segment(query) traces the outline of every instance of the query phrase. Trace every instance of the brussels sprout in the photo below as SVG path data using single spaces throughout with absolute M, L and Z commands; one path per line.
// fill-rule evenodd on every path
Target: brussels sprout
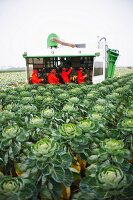
M 48 97 L 52 97 L 51 93 L 52 92 L 46 91 L 43 96 Z
M 46 89 L 47 89 L 51 91 L 56 87 L 56 85 L 48 84 L 46 85 Z
M 124 147 L 124 142 L 122 140 L 118 140 L 111 138 L 107 139 L 106 139 L 102 142 L 102 146 L 107 152 L 112 153 L 110 152 L 115 152 L 123 149 Z
M 53 102 L 54 101 L 53 97 L 49 96 L 47 97 L 42 101 L 46 104 L 48 104 Z
M 0 95 L 0 99 L 1 99 L 5 98 L 7 94 L 5 92 L 1 92 Z
M 96 105 L 93 107 L 93 111 L 94 110 L 99 113 L 104 113 L 106 109 L 106 107 L 102 105 Z
M 61 93 L 63 94 L 59 94 L 58 99 L 63 100 L 64 100 L 68 99 L 69 95 L 66 93 Z
M 123 163 L 125 159 L 128 160 L 131 158 L 131 154 L 129 150 L 125 148 L 124 147 L 124 142 L 122 140 L 118 140 L 111 138 L 107 139 L 105 139 L 105 140 L 101 142 L 100 146 L 101 146 L 99 157 L 101 161 L 104 160 L 110 159 L 111 157 L 111 159 L 115 164 L 115 162 L 121 164 Z M 104 157 L 103 155 L 104 153 Z
M 9 139 L 13 138 L 17 136 L 19 131 L 19 127 L 16 125 L 9 125 L 5 128 L 4 129 L 2 132 L 2 136 L 5 138 Z
M 28 105 L 21 105 L 20 103 L 20 112 L 22 112 L 24 114 L 30 113 L 31 114 L 36 112 L 37 110 L 36 106 L 27 104 Z
M 102 120 L 102 116 L 101 113 L 93 112 L 91 115 L 91 117 L 95 120 Z
M 92 92 L 94 93 L 89 93 L 86 95 L 87 99 L 94 99 L 96 94 L 96 92 Z
M 44 97 L 40 95 L 36 95 L 38 96 L 35 96 L 34 100 L 37 102 L 39 102 L 39 103 L 43 101 Z
M 111 103 L 109 102 L 107 105 L 107 109 L 114 110 L 118 109 L 115 107 L 117 106 L 115 106 Z
M 121 94 L 123 93 L 123 87 L 118 87 L 120 88 L 115 89 L 115 92 Z
M 77 97 L 72 97 L 70 98 L 69 98 L 68 102 L 69 100 L 69 102 L 77 104 L 79 102 L 79 98 Z
M 126 117 L 131 118 L 133 118 L 133 108 L 129 109 L 126 109 L 124 113 Z
M 20 91 L 20 96 L 23 97 L 30 97 L 31 96 L 31 92 L 27 91 L 22 91 L 21 93 Z
M 85 99 L 83 101 L 84 106 L 90 107 L 91 102 L 89 100 Z
M 13 178 L 9 177 L 8 179 L 8 177 L 6 178 L 1 182 L 0 183 L 1 188 L 0 189 L 4 190 L 2 191 L 6 193 L 8 192 L 12 192 L 10 193 L 15 192 L 17 192 L 21 189 L 23 184 L 21 180 L 22 179 Z
M 120 97 L 119 93 L 114 93 L 116 92 L 112 93 L 106 96 L 106 99 L 111 101 L 115 101 L 119 99 Z
M 60 88 L 57 88 L 54 90 L 55 94 L 60 94 L 64 92 L 64 90 Z
M 66 124 L 62 124 L 59 128 L 59 132 L 63 137 L 67 139 L 76 137 L 82 134 L 82 130 L 74 124 L 70 123 Z
M 22 97 L 21 99 L 21 103 L 24 104 L 32 103 L 33 102 L 33 98 L 31 97 Z
M 120 189 L 125 186 L 126 183 L 127 185 L 127 179 L 123 172 L 119 167 L 113 166 L 105 166 L 107 167 L 102 167 L 99 171 L 97 175 L 97 178 L 98 182 L 101 186 L 102 187 L 109 190 L 116 189 Z
M 69 90 L 69 94 L 73 95 L 77 95 L 77 96 L 83 92 L 79 89 L 81 88 L 75 88 L 77 87 L 73 88 Z
M 88 89 L 88 85 L 81 84 L 80 89 L 84 91 L 87 91 Z
M 46 90 L 46 88 L 42 86 L 39 86 L 38 89 L 39 94 L 40 93 L 44 93 Z
M 132 185 L 131 186 L 132 181 L 132 177 L 131 180 L 129 177 L 120 167 L 113 165 L 106 164 L 99 166 L 95 164 L 91 164 L 86 170 L 86 177 L 81 180 L 80 187 L 80 191 L 83 193 L 85 193 L 85 191 L 89 198 L 91 194 L 92 195 L 96 195 L 94 199 L 113 199 L 111 198 L 120 199 L 128 199 L 128 196 L 132 197 L 132 191 L 131 194 L 127 193 L 128 194 L 124 193 L 125 188 L 126 189 L 128 193 L 128 187 L 131 191 Z
M 10 111 L 14 111 L 16 110 L 12 108 L 17 107 L 18 110 L 18 106 L 14 104 L 8 104 L 3 108 L 6 110 Z
M 106 100 L 104 99 L 99 99 L 101 98 L 97 99 L 96 104 L 105 105 L 106 105 Z
M 75 110 L 74 105 L 67 104 L 63 107 L 63 111 L 70 113 L 71 112 L 75 112 Z
M 112 84 L 114 87 L 115 88 L 119 87 L 119 83 L 117 82 L 113 82 Z
M 31 94 L 36 95 L 38 94 L 38 91 L 34 89 L 32 89 L 31 92 Z
M 95 121 L 91 119 L 86 119 L 84 120 L 83 120 L 78 123 L 78 128 L 79 126 L 82 130 L 82 131 L 87 133 L 96 132 L 98 129 L 98 127 Z
M 36 156 L 36 159 L 41 159 L 42 161 L 42 157 L 44 161 L 45 160 L 54 155 L 56 153 L 54 152 L 58 150 L 58 143 L 56 143 L 51 140 L 47 138 L 42 138 L 44 139 L 41 139 L 36 143 L 31 146 L 31 151 L 34 156 Z
M 6 101 L 12 101 L 18 99 L 18 97 L 13 95 L 9 95 L 7 96 L 6 97 Z
M 37 117 L 38 116 L 31 118 L 31 119 L 28 125 L 29 128 L 41 128 L 45 125 L 44 124 L 43 118 Z
M 5 110 L 2 112 L 0 112 L 0 121 L 2 117 L 6 119 L 6 120 L 10 120 L 15 118 L 15 113 L 10 111 Z
M 122 121 L 121 126 L 122 124 L 122 128 L 126 129 L 131 128 L 133 128 L 133 118 L 126 118 Z
M 42 115 L 44 118 L 48 118 L 48 119 L 53 117 L 54 115 L 54 109 L 50 108 L 52 109 L 49 108 L 48 109 L 42 110 Z
M 99 92 L 105 94 L 109 93 L 108 92 L 108 91 L 107 87 L 103 86 L 102 86 L 100 87 L 99 88 Z
M 27 179 L 24 179 L 17 177 L 3 176 L 2 180 L 1 178 L 0 181 L 0 199 L 16 199 L 14 200 L 21 199 L 27 199 L 27 200 L 31 198 L 34 194 L 35 190 L 35 186 Z

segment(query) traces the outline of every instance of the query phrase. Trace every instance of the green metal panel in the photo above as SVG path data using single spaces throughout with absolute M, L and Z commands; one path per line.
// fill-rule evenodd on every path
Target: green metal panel
M 24 55 L 23 53 L 23 57 L 26 58 L 42 58 L 55 57 L 83 57 L 81 56 L 86 57 L 96 57 L 96 55 L 94 54 L 82 54 L 68 55 L 53 55 L 55 54 L 49 55 L 38 55 L 34 56 L 30 55 Z
M 106 73 L 106 78 L 112 78 L 114 76 L 115 66 L 116 61 L 119 55 L 119 51 L 117 50 L 109 49 L 108 52 L 108 65 Z
M 58 44 L 50 39 L 55 38 L 59 39 L 60 38 L 56 35 L 58 34 L 52 33 L 48 36 L 47 41 L 47 47 L 58 47 Z

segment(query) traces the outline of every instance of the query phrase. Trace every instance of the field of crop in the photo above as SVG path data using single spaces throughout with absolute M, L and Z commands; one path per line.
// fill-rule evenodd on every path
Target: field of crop
M 79 85 L 74 83 L 67 84 L 53 85 L 48 84 L 44 86 L 40 86 L 35 84 L 31 85 L 24 84 L 25 80 L 25 72 L 7 73 L 0 73 L 2 78 L 0 92 L 0 187 L 0 200 L 133 200 L 133 77 L 132 68 L 126 71 L 120 71 L 116 72 L 115 77 L 94 85 L 84 84 Z
M 115 73 L 115 77 L 121 76 L 125 75 L 129 73 L 133 73 L 133 67 L 131 68 L 116 68 Z
M 26 81 L 26 72 L 22 71 L 23 72 L 19 71 L 21 72 L 0 72 L 0 87 L 5 86 L 6 88 L 7 84 L 9 86 L 14 86 L 23 85 Z M 117 77 L 125 75 L 129 73 L 133 73 L 133 68 L 129 69 L 130 68 L 116 68 L 115 75 L 113 76 Z

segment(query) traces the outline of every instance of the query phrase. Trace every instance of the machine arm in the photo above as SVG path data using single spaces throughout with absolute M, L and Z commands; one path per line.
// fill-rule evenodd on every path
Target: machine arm
M 57 43 L 62 45 L 67 46 L 74 48 L 76 47 L 79 48 L 85 48 L 85 44 L 76 44 L 64 42 L 56 38 L 52 38 L 51 40 Z

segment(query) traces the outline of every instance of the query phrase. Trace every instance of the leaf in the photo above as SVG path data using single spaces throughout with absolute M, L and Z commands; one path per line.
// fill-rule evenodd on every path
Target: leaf
M 45 164 L 46 165 L 44 161 L 40 160 L 37 160 L 36 163 L 37 168 L 41 170 L 45 168 Z
M 6 152 L 4 156 L 4 160 L 5 164 L 6 165 L 8 161 L 8 152 Z
M 52 182 L 52 186 L 53 186 L 52 191 L 51 188 L 48 189 L 51 190 L 52 192 L 52 196 L 53 198 L 51 199 L 58 200 L 59 200 L 61 196 L 62 188 L 62 184 L 60 183 L 58 183 L 53 180 L 50 182 Z
M 98 161 L 98 157 L 100 156 L 97 155 L 92 155 L 88 157 L 87 162 L 89 163 L 93 163 Z
M 120 164 L 124 162 L 124 158 L 120 155 L 116 155 L 118 156 L 112 156 L 112 157 L 114 161 L 115 162 L 116 162 Z
M 90 178 L 85 178 L 81 180 L 80 185 L 80 190 L 84 192 L 92 192 L 91 184 L 89 184 L 94 182 L 95 184 L 94 180 L 95 182 L 95 178 L 89 177 Z M 92 183 L 92 185 L 93 185 L 93 184 Z
M 66 168 L 70 167 L 70 166 L 72 162 L 72 158 L 69 153 L 64 153 L 66 154 L 61 155 L 61 157 L 63 168 Z
M 0 159 L 0 165 L 3 165 L 4 163 L 4 161 L 1 157 Z
M 24 200 L 27 199 L 27 200 L 32 197 L 35 191 L 31 190 L 33 189 L 29 187 L 24 187 L 20 192 L 20 199 Z
M 49 189 L 48 189 L 46 185 L 42 186 L 42 188 L 40 194 L 41 200 L 52 200 L 51 194 Z
M 0 194 L 0 200 L 18 200 L 18 196 L 15 194 L 10 194 L 10 196 L 8 196 L 5 194 Z
M 57 182 L 59 182 L 59 183 L 64 181 L 65 172 L 63 168 L 59 167 L 55 167 L 52 171 L 52 175 L 51 173 L 53 179 Z
M 22 132 L 16 137 L 16 141 L 23 142 L 24 141 L 28 141 L 29 134 L 28 134 L 25 132 L 26 133 Z
M 13 146 L 12 144 L 13 149 L 12 147 L 13 153 L 15 155 L 16 155 L 20 152 L 21 148 L 21 143 L 19 142 L 14 142 Z
M 98 160 L 103 162 L 104 161 L 108 159 L 108 155 L 105 151 L 105 153 L 101 154 L 99 158 L 98 159 Z
M 67 169 L 66 171 L 65 169 L 65 175 L 63 183 L 66 187 L 68 187 L 72 184 L 73 180 L 73 177 L 71 172 L 69 172 L 71 171 Z
M 56 166 L 57 167 L 61 165 L 62 163 L 61 157 L 56 157 L 56 159 L 53 159 L 54 166 Z
M 11 146 L 10 145 L 9 152 L 9 156 L 12 161 L 14 158 L 13 150 Z
M 122 195 L 126 197 L 129 197 L 125 199 L 131 199 L 132 199 L 133 195 L 133 182 L 130 186 L 125 189 Z M 120 199 L 124 199 L 123 197 Z
M 43 175 L 46 176 L 50 174 L 51 172 L 51 166 L 50 165 L 46 165 L 42 171 Z
M 8 139 L 10 140 L 4 140 L 4 138 L 1 142 L 1 147 L 4 147 L 2 146 L 6 147 L 11 145 L 12 144 L 12 140 Z

